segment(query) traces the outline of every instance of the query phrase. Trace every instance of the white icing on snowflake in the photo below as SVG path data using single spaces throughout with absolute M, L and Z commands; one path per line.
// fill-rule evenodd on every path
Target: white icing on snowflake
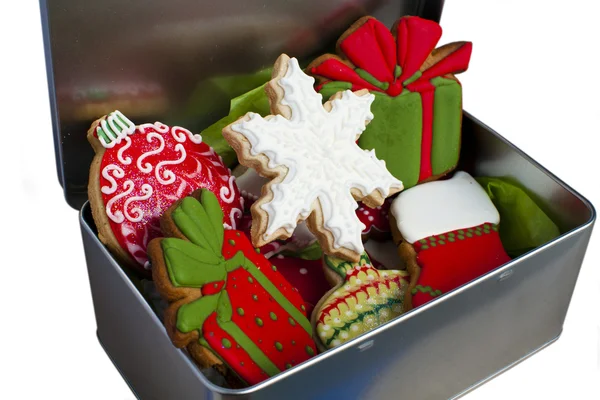
M 357 189 L 363 197 L 377 191 L 385 198 L 390 194 L 390 188 L 397 192 L 403 188 L 402 183 L 393 177 L 386 168 L 384 161 L 377 159 L 374 152 L 361 149 L 355 142 L 373 116 L 369 109 L 375 97 L 370 93 L 359 96 L 348 90 L 342 93 L 342 98 L 331 101 L 332 111 L 326 111 L 322 104 L 322 96 L 313 90 L 314 79 L 303 73 L 296 59 L 289 59 L 286 75 L 277 82 L 285 90 L 281 104 L 289 107 L 292 112 L 289 120 L 280 115 L 271 116 L 266 119 L 255 113 L 247 113 L 248 119 L 231 125 L 231 130 L 241 134 L 251 143 L 250 154 L 256 156 L 263 153 L 268 159 L 268 168 L 286 167 L 288 171 L 282 182 L 270 185 L 274 198 L 261 206 L 268 216 L 268 224 L 264 236 L 265 242 L 278 229 L 283 228 L 290 234 L 294 231 L 298 218 L 306 219 L 313 210 L 313 204 L 317 199 L 323 215 L 323 227 L 333 235 L 333 248 L 345 248 L 360 254 L 364 250 L 360 234 L 365 228 L 354 212 L 359 207 L 351 193 L 351 189 Z

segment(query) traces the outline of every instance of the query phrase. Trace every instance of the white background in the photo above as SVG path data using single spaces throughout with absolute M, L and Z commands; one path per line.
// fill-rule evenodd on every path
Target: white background
M 67 399 L 134 399 L 131 393 L 96 341 L 95 324 L 76 211 L 66 206 L 56 175 L 38 3 L 23 1 L 0 2 L 0 102 L 3 117 L 0 132 L 0 172 L 1 246 L 0 303 L 3 307 L 0 323 L 0 399 L 54 398 Z M 600 202 L 600 186 L 597 172 L 600 128 L 600 61 L 598 49 L 600 34 L 600 3 L 592 0 L 512 0 L 447 0 L 442 22 L 445 32 L 441 43 L 457 40 L 474 41 L 474 51 L 469 71 L 462 75 L 465 109 L 495 129 L 598 206 Z M 468 395 L 469 400 L 517 398 L 551 399 L 600 398 L 600 321 L 599 236 L 596 232 L 589 247 L 560 340 L 542 352 Z

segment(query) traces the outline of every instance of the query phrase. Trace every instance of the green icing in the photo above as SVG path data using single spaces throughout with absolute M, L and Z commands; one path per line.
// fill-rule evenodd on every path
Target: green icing
M 400 96 L 392 97 L 376 92 L 372 92 L 375 96 L 375 100 L 370 108 L 375 118 L 369 123 L 359 139 L 359 147 L 366 149 L 374 149 L 378 158 L 384 160 L 387 168 L 394 176 L 402 181 L 405 188 L 409 188 L 415 185 L 418 181 L 420 169 L 422 117 L 421 97 L 419 93 L 413 93 L 405 90 Z
M 177 322 L 176 326 L 179 331 L 186 333 L 196 330 L 201 330 L 203 323 L 217 308 L 221 294 L 219 294 L 204 296 L 193 302 L 182 305 L 177 312 Z
M 335 82 L 330 82 L 323 85 L 320 92 L 323 96 L 323 100 L 326 101 L 333 95 L 338 92 L 346 90 L 352 90 L 352 84 L 348 82 L 338 81 L 333 81 Z
M 255 319 L 256 324 L 260 327 L 262 327 L 264 324 L 261 318 L 257 317 Z
M 220 327 L 232 337 L 244 350 L 257 365 L 270 376 L 275 375 L 281 371 L 276 366 L 262 351 L 236 324 L 230 321 L 223 321 L 219 318 L 216 319 Z
M 403 82 L 403 86 L 405 86 L 409 85 L 417 80 L 422 76 L 422 72 L 421 71 L 417 71 L 410 77 Z
M 213 235 L 215 236 L 218 247 L 218 251 L 220 252 L 222 248 L 224 237 L 223 212 L 220 204 L 214 193 L 204 188 L 201 192 L 201 201 L 205 211 L 213 228 Z
M 460 152 L 462 115 L 462 89 L 460 84 L 455 80 L 438 77 L 431 79 L 431 82 L 435 87 L 434 105 L 431 158 L 432 170 L 433 175 L 441 174 L 454 168 L 458 163 Z
M 402 69 L 400 65 L 396 65 L 394 71 L 394 77 L 397 78 L 402 74 Z
M 387 90 L 389 86 L 389 82 L 382 82 L 376 79 L 376 78 L 366 71 L 362 69 L 356 67 L 355 71 L 360 77 L 369 83 L 378 88 L 383 90 Z
M 282 350 L 283 352 L 283 345 L 279 342 L 275 342 L 275 344 L 274 344 L 276 349 L 281 352 Z
M 174 209 L 171 216 L 175 224 L 184 236 L 189 239 L 192 243 L 211 252 L 215 255 L 220 254 L 221 246 L 214 233 L 213 226 L 210 218 L 202 204 L 192 197 L 186 197 L 180 202 L 179 206 Z M 221 219 L 223 214 L 221 210 Z
M 226 272 L 219 261 L 215 262 L 215 255 L 190 242 L 176 238 L 164 238 L 161 242 L 165 262 L 170 279 L 174 286 L 181 287 L 181 286 L 198 288 L 210 282 L 224 280 L 226 276 Z
M 239 307 L 238 309 L 237 307 L 237 312 L 240 316 L 244 316 L 245 312 L 244 312 L 243 308 Z
M 311 356 L 315 355 L 314 354 L 314 350 L 311 347 L 307 345 L 305 348 L 306 353 Z
M 271 319 L 274 321 L 276 321 L 278 319 L 276 314 L 274 312 L 270 312 L 270 314 L 269 314 Z
M 228 349 L 231 348 L 231 343 L 227 338 L 223 338 L 222 340 L 222 344 L 224 348 Z
M 355 263 L 338 258 L 332 256 L 324 255 L 323 259 L 327 267 L 336 273 L 341 277 L 345 279 L 348 271 L 352 270 L 358 265 L 370 265 L 371 262 L 366 252 L 363 252 L 358 262 Z

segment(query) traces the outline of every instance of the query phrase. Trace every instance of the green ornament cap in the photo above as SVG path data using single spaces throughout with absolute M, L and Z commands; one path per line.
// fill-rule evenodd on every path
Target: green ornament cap
M 134 133 L 136 128 L 135 124 L 119 111 L 115 110 L 106 116 L 106 118 L 102 119 L 96 128 L 96 134 L 103 147 L 107 148 L 111 148 L 120 143 L 123 138 Z

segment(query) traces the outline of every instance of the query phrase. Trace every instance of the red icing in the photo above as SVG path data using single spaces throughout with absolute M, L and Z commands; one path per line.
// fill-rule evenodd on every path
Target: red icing
M 322 263 L 321 259 L 315 260 L 305 260 L 300 258 L 279 256 L 271 257 L 270 262 L 277 267 L 278 270 L 288 282 L 296 288 L 304 300 L 306 307 L 306 314 L 310 316 L 314 307 L 325 293 L 331 289 L 330 285 L 327 281 L 323 272 Z
M 379 235 L 382 240 L 390 233 L 389 212 L 391 203 L 391 199 L 387 197 L 382 206 L 372 209 L 361 203 L 356 213 L 360 221 L 366 226 L 362 233 L 364 237 L 373 234 Z
M 433 85 L 429 84 L 432 89 L 421 92 L 422 108 L 422 137 L 419 182 L 429 178 L 432 174 L 431 154 L 433 141 L 433 118 L 434 96 L 434 89 Z
M 415 242 L 414 247 L 417 252 L 417 263 L 422 268 L 416 285 L 429 286 L 434 290 L 439 290 L 445 293 L 481 276 L 510 260 L 502 246 L 498 233 L 491 228 L 487 234 L 480 230 L 480 235 L 476 235 L 477 227 L 473 227 L 470 233 L 467 228 L 462 230 L 464 239 L 458 240 L 459 230 L 451 231 L 455 236 L 454 242 L 448 241 L 448 234 L 443 235 L 444 239 L 440 239 L 441 234 L 436 236 L 436 241 L 444 240 L 444 245 L 437 244 L 434 248 L 429 245 L 429 239 L 425 245 L 429 248 L 423 249 L 424 243 Z M 427 293 L 416 291 L 412 298 L 413 306 L 417 307 L 435 298 Z
M 112 214 L 118 217 L 119 213 L 123 213 L 123 222 L 117 222 L 109 217 L 110 226 L 120 245 L 142 269 L 147 261 L 146 248 L 148 242 L 154 238 L 162 236 L 158 219 L 172 203 L 200 188 L 206 188 L 215 193 L 224 211 L 224 223 L 231 226 L 239 223 L 243 208 L 242 200 L 232 176 L 219 157 L 209 146 L 203 143 L 197 144 L 191 141 L 187 130 L 179 127 L 170 128 L 159 123 L 138 126 L 136 131 L 111 148 L 107 148 L 102 159 L 100 169 L 100 188 L 110 188 L 113 184 L 102 175 L 106 167 L 112 164 L 123 170 L 123 178 L 116 177 L 113 172 L 108 173 L 116 181 L 116 191 L 109 194 L 101 193 L 105 208 L 112 199 L 127 191 L 129 182 L 133 189 L 129 194 L 116 200 L 110 207 Z M 141 167 L 148 166 L 148 172 L 144 172 L 137 167 L 138 161 L 142 155 L 159 148 L 160 142 L 159 136 L 164 140 L 164 148 L 160 153 L 143 157 Z M 185 158 L 180 164 L 162 166 L 156 171 L 158 164 L 163 161 L 174 161 L 182 158 L 182 150 L 186 152 Z M 143 187 L 152 188 L 152 193 L 146 200 L 131 200 L 134 196 L 139 197 L 145 195 Z M 118 152 L 126 146 L 130 139 L 132 144 L 121 154 L 124 161 L 132 160 L 129 164 L 122 163 L 118 157 Z M 127 214 L 134 218 L 142 214 L 140 222 L 127 220 L 124 208 L 127 203 Z M 156 174 L 166 182 L 170 182 L 169 170 L 174 174 L 174 183 L 161 184 Z M 182 144 L 173 137 L 177 135 Z
M 370 18 L 362 25 L 340 43 L 340 48 L 352 63 L 358 67 L 367 71 L 377 79 L 382 82 L 392 82 L 394 79 L 394 71 L 396 64 L 396 54 L 394 38 L 388 29 L 381 23 L 375 19 Z
M 312 338 L 297 321 L 290 322 L 290 316 L 246 270 L 239 268 L 229 274 L 225 290 L 228 292 L 233 310 L 232 320 L 262 351 L 280 370 L 286 370 L 286 364 L 295 365 L 309 358 L 304 347 L 313 345 Z M 290 293 L 294 293 L 296 297 L 301 298 L 296 292 L 291 291 L 291 286 L 287 284 Z M 276 342 L 283 346 L 281 351 L 277 349 Z M 238 308 L 244 309 L 243 316 L 238 312 Z M 262 326 L 257 322 L 256 318 L 260 318 Z M 253 283 L 248 282 L 250 278 Z
M 314 75 L 319 75 L 326 76 L 335 81 L 342 81 L 354 84 L 352 90 L 357 90 L 365 88 L 371 90 L 375 90 L 382 91 L 361 78 L 354 70 L 335 58 L 328 58 L 316 67 L 311 68 L 311 73 Z
M 368 288 L 373 287 L 373 284 L 361 286 L 343 296 L 338 298 L 326 307 L 320 310 L 319 322 L 323 323 L 326 316 L 339 305 L 346 302 L 349 297 L 354 297 L 358 303 L 359 301 L 357 295 L 362 292 L 366 294 L 369 298 Z M 377 270 L 371 265 L 364 265 L 359 268 L 354 268 L 350 274 L 346 276 L 345 281 L 349 281 L 353 276 L 357 276 L 361 272 L 367 272 L 364 270 L 372 270 L 380 276 L 382 271 Z M 389 289 L 392 282 L 395 282 L 400 287 L 402 280 L 407 281 L 407 277 L 404 277 L 397 275 L 388 276 L 388 278 L 383 282 L 379 281 L 375 283 L 378 286 L 382 284 Z
M 390 96 L 397 96 L 403 92 L 403 82 L 410 78 L 422 68 L 424 63 L 434 49 L 442 34 L 442 29 L 436 22 L 412 16 L 400 18 L 396 28 L 396 41 L 384 24 L 371 17 L 340 42 L 340 49 L 355 66 L 364 70 L 383 83 L 388 83 L 385 93 Z M 465 42 L 454 51 L 423 72 L 421 77 L 406 87 L 409 91 L 421 93 L 423 116 L 423 134 L 420 164 L 421 168 L 419 182 L 432 176 L 431 157 L 434 88 L 430 82 L 432 78 L 444 76 L 449 74 L 462 72 L 468 68 L 472 47 L 471 42 Z M 367 89 L 383 92 L 360 78 L 357 73 L 339 60 L 327 58 L 321 64 L 311 67 L 311 73 L 329 81 L 343 81 L 352 83 L 352 90 Z M 401 67 L 401 75 L 396 79 L 394 75 L 396 64 Z
M 202 332 L 203 336 L 212 349 L 216 351 L 227 365 L 239 375 L 242 379 L 248 383 L 253 384 L 257 383 L 268 378 L 268 375 L 257 365 L 243 348 L 239 347 L 236 341 L 217 324 L 217 313 L 212 313 L 205 321 L 202 328 Z M 227 348 L 223 345 L 223 339 L 227 340 L 231 343 L 231 347 Z
M 399 82 L 404 82 L 420 69 L 423 63 L 434 49 L 442 35 L 442 29 L 436 22 L 416 17 L 402 17 L 397 26 L 397 41 L 398 63 L 402 68 L 402 72 L 399 78 Z
M 225 281 L 211 282 L 202 287 L 203 294 L 218 294 L 218 288 L 227 292 L 231 305 L 231 320 L 281 371 L 311 358 L 305 348 L 310 347 L 316 355 L 315 346 L 311 335 L 295 320 L 287 312 L 269 293 L 249 271 L 240 266 L 228 273 Z M 217 352 L 221 358 L 249 384 L 259 383 L 268 377 L 264 371 L 250 359 L 249 355 L 241 348 L 238 349 L 235 340 L 219 327 L 216 318 L 215 312 L 204 323 L 202 329 L 203 335 L 213 350 Z M 235 230 L 225 230 L 222 254 L 227 261 L 241 251 L 290 302 L 305 316 L 304 303 L 297 290 L 292 287 L 270 262 L 255 250 L 249 240 L 242 232 Z M 223 338 L 231 343 L 230 347 L 223 346 Z
M 250 241 L 244 233 L 240 231 L 225 231 L 222 253 L 226 260 L 232 257 L 241 250 L 245 256 L 260 269 L 263 273 L 288 300 L 297 308 L 302 311 L 304 315 L 307 315 L 303 308 L 304 303 L 297 291 L 293 287 L 277 270 L 272 268 L 271 262 L 265 258 L 263 254 L 258 253 Z

